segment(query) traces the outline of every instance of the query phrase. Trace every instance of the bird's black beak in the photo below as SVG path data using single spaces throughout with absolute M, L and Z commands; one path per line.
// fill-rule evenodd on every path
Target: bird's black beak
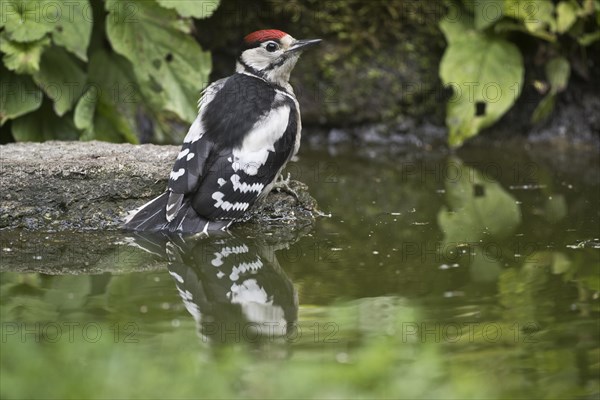
M 287 51 L 287 53 L 295 52 L 300 51 L 306 50 L 308 48 L 320 43 L 323 39 L 309 39 L 307 40 L 298 40 L 293 43 Z

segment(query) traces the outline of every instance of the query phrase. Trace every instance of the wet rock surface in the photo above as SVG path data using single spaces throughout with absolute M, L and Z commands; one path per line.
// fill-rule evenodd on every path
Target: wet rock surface
M 179 146 L 134 145 L 97 142 L 48 142 L 0 145 L 0 185 L 2 189 L 0 196 L 0 229 L 22 229 L 40 231 L 74 231 L 119 230 L 127 212 L 145 203 L 165 190 L 168 175 L 179 150 Z M 306 185 L 293 181 L 289 184 L 298 195 L 297 199 L 290 193 L 273 191 L 260 207 L 251 212 L 247 223 L 264 230 L 271 229 L 285 233 L 312 224 L 315 219 L 316 202 L 308 193 Z

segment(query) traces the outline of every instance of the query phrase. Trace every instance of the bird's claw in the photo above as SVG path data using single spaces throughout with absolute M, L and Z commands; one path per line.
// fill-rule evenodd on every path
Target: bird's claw
M 279 191 L 279 192 L 284 191 L 291 195 L 295 198 L 298 203 L 300 203 L 300 201 L 299 197 L 297 193 L 294 189 L 291 188 L 290 184 L 291 180 L 290 173 L 288 173 L 286 177 L 287 178 L 283 178 L 283 175 L 280 175 L 274 185 L 274 188 Z

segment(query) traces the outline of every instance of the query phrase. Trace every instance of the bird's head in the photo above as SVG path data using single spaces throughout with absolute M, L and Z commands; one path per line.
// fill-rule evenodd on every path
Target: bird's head
M 321 39 L 301 40 L 295 39 L 287 33 L 277 30 L 260 30 L 247 35 L 243 41 L 244 48 L 238 60 L 236 72 L 245 72 L 257 75 L 271 82 L 281 85 L 287 84 L 290 74 L 296 63 L 301 53 L 306 49 L 322 41 Z

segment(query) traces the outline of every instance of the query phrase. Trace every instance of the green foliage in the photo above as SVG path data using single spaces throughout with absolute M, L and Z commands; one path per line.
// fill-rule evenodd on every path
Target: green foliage
M 19 74 L 33 74 L 38 72 L 40 67 L 40 61 L 41 55 L 50 42 L 49 38 L 44 38 L 31 42 L 22 43 L 10 41 L 3 33 L 0 37 L 0 49 L 4 54 L 3 60 L 5 67 Z
M 43 104 L 36 112 L 14 120 L 12 124 L 12 132 L 13 136 L 16 141 L 35 141 L 58 140 L 78 140 L 79 134 L 73 122 L 71 113 L 61 118 L 54 112 L 50 103 L 48 100 L 44 100 Z
M 537 106 L 532 115 L 532 122 L 536 123 L 542 121 L 550 115 L 554 107 L 555 100 L 558 93 L 564 90 L 567 86 L 570 75 L 571 69 L 570 65 L 567 59 L 563 57 L 556 57 L 548 62 L 545 67 L 545 72 L 550 88 L 548 93 Z
M 537 46 L 544 49 L 540 53 L 546 54 L 545 64 L 546 82 L 535 81 L 534 86 L 540 93 L 545 95 L 532 115 L 532 123 L 540 122 L 549 116 L 553 110 L 557 94 L 566 89 L 571 73 L 571 63 L 585 64 L 586 53 L 585 48 L 600 39 L 600 2 L 596 0 L 482 0 L 474 2 L 465 1 L 461 3 L 453 2 L 447 17 L 440 22 L 440 26 L 446 37 L 448 46 L 440 64 L 440 77 L 446 86 L 452 87 L 455 95 L 448 101 L 446 121 L 449 131 L 449 144 L 454 147 L 462 145 L 465 140 L 476 135 L 483 129 L 495 123 L 513 106 L 522 92 L 524 71 L 523 58 L 518 48 L 510 41 L 518 39 L 513 33 L 527 34 L 537 40 Z M 571 50 L 577 48 L 578 53 Z
M 76 100 L 81 96 L 86 79 L 86 74 L 67 52 L 61 48 L 55 47 L 48 51 L 43 53 L 41 64 L 42 68 L 33 77 L 36 83 L 53 102 L 55 113 L 60 117 L 72 109 Z
M 537 312 L 551 310 L 557 296 L 549 297 L 543 293 L 551 274 L 564 274 L 571 263 L 559 253 L 543 252 L 526 261 L 522 267 L 506 269 L 498 282 L 502 314 L 492 320 L 482 304 L 457 307 L 455 303 L 422 307 L 407 299 L 394 296 L 364 298 L 322 306 L 300 306 L 297 334 L 285 341 L 270 337 L 218 347 L 197 336 L 194 321 L 184 308 L 167 273 L 113 275 L 104 288 L 98 276 L 81 275 L 47 276 L 40 274 L 3 273 L 0 289 L 4 344 L 2 353 L 0 394 L 4 398 L 304 398 L 388 398 L 411 399 L 452 398 L 547 398 L 588 397 L 597 391 L 597 346 L 594 341 L 578 350 L 578 357 L 565 342 L 593 336 L 597 329 L 593 317 L 573 320 L 567 317 L 564 325 L 543 326 Z M 476 317 L 454 316 L 453 312 L 464 313 L 465 309 L 476 309 Z M 31 376 L 42 374 L 46 377 L 34 385 L 28 384 Z M 431 310 L 441 308 L 444 320 L 440 321 Z M 324 329 L 328 324 L 336 327 L 335 336 L 327 337 L 333 331 Z M 523 331 L 519 327 L 534 327 L 537 331 Z M 523 374 L 523 368 L 531 369 L 531 374 Z
M 450 210 L 443 206 L 438 215 L 438 222 L 444 234 L 444 241 L 448 244 L 460 245 L 466 243 L 476 243 L 486 238 L 502 239 L 514 232 L 521 222 L 521 211 L 516 199 L 503 189 L 501 185 L 473 168 L 466 166 L 457 158 L 449 159 L 448 171 L 457 171 L 456 176 L 448 177 L 445 182 L 446 198 Z
M 196 0 L 192 1 L 186 0 L 156 0 L 163 7 L 176 10 L 178 14 L 184 17 L 190 17 L 202 19 L 203 18 L 207 18 L 211 16 L 217 8 L 219 4 L 219 0 Z
M 322 121 L 327 125 L 359 125 L 367 123 L 388 123 L 390 127 L 408 116 L 418 118 L 426 115 L 438 123 L 443 121 L 443 112 L 439 105 L 439 96 L 430 95 L 438 91 L 437 66 L 444 43 L 443 38 L 436 25 L 430 23 L 430 16 L 439 19 L 441 2 L 437 1 L 416 1 L 396 0 L 376 1 L 354 0 L 335 0 L 323 1 L 290 0 L 270 2 L 273 6 L 273 15 L 266 15 L 260 7 L 249 7 L 249 12 L 259 12 L 254 18 L 263 26 L 277 26 L 299 38 L 319 37 L 324 39 L 324 45 L 303 55 L 303 59 L 295 69 L 292 79 L 298 86 L 298 95 L 302 104 L 303 119 L 313 122 Z M 240 24 L 231 18 L 215 18 L 215 22 L 233 27 L 229 32 L 236 32 L 234 24 Z M 232 3 L 222 6 L 230 14 L 235 13 Z M 213 29 L 221 29 L 221 25 L 213 25 Z M 218 35 L 217 40 L 223 40 L 224 35 Z
M 61 0 L 63 4 L 60 11 L 65 10 L 71 5 L 68 16 L 61 13 L 62 17 L 60 23 L 55 25 L 52 34 L 52 40 L 57 46 L 61 46 L 75 55 L 83 61 L 87 61 L 87 51 L 89 44 L 93 27 L 91 15 L 91 9 L 85 1 L 76 2 Z
M 197 100 L 202 88 L 206 85 L 211 68 L 210 54 L 202 50 L 191 34 L 193 18 L 209 17 L 219 5 L 218 0 L 192 2 L 155 0 L 100 1 L 78 0 L 74 1 L 12 0 L 3 5 L 3 14 L 0 20 L 0 50 L 2 54 L 0 104 L 0 126 L 11 120 L 12 137 L 18 141 L 37 141 L 50 139 L 125 141 L 135 143 L 141 130 L 137 125 L 140 116 L 148 121 L 144 126 L 153 126 L 154 136 L 164 139 L 163 132 L 170 131 L 171 124 L 178 121 L 189 123 L 195 118 Z
M 197 116 L 198 83 L 206 84 L 210 68 L 210 55 L 201 51 L 197 43 L 190 35 L 190 25 L 179 18 L 175 11 L 167 11 L 154 2 L 137 1 L 136 19 L 135 23 L 121 23 L 116 12 L 122 3 L 115 0 L 107 0 L 106 5 L 110 12 L 107 21 L 107 33 L 116 52 L 128 59 L 134 67 L 134 72 L 144 94 L 156 104 L 153 105 L 177 114 L 182 120 L 190 122 Z
M 34 83 L 30 76 L 22 75 L 18 75 L 6 70 L 3 64 L 0 64 L 0 73 L 2 77 L 2 88 L 0 91 L 0 125 L 4 124 L 7 120 L 16 118 L 20 116 L 36 110 L 42 105 L 42 92 Z
M 520 93 L 523 81 L 523 62 L 518 48 L 513 44 L 503 39 L 486 35 L 477 31 L 471 26 L 461 23 L 453 23 L 448 20 L 443 20 L 441 27 L 449 43 L 440 65 L 440 76 L 444 84 L 451 86 L 455 90 L 454 97 L 447 104 L 446 123 L 450 131 L 449 142 L 451 146 L 459 146 L 467 139 L 477 134 L 480 130 L 493 124 L 511 107 Z M 478 107 L 483 107 L 483 112 L 479 112 Z
M 41 19 L 41 9 L 49 6 L 50 1 L 40 0 L 18 0 L 9 2 L 3 3 L 3 16 L 0 20 L 0 28 L 4 28 L 8 34 L 10 39 L 19 42 L 29 42 L 41 39 L 53 30 L 51 20 L 54 20 L 55 15 L 45 15 Z

